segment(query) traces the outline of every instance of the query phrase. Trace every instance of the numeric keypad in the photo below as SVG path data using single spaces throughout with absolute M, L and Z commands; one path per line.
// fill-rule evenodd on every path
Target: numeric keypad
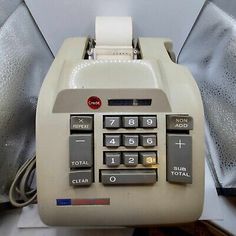
M 157 146 L 157 136 L 158 135 L 150 133 L 152 134 L 104 134 L 104 146 L 109 147 L 115 147 L 124 146 L 128 148 L 130 147 L 135 148 L 139 146 L 148 147 L 153 147 Z
M 109 129 L 116 129 L 123 128 L 132 129 L 139 128 L 150 129 L 157 128 L 157 117 L 154 115 L 139 115 L 135 116 L 104 116 L 104 128 Z

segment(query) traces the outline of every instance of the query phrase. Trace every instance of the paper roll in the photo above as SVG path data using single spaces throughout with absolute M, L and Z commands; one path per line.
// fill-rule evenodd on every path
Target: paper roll
M 117 47 L 132 47 L 132 18 L 130 17 L 96 17 L 96 26 L 95 30 L 96 44 L 97 47 L 107 47 L 105 46 L 112 47 L 110 46 Z

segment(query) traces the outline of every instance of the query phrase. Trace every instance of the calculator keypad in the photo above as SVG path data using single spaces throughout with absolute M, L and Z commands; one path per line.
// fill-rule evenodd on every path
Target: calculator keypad
M 104 134 L 104 146 L 109 147 L 115 147 L 124 146 L 128 148 L 132 148 L 131 147 L 135 148 L 139 146 L 146 147 L 153 147 L 157 146 L 157 135 L 153 133 L 149 134 Z
M 157 166 L 158 162 L 157 149 L 157 131 L 154 129 L 157 128 L 157 117 L 154 115 L 134 115 L 112 116 L 103 116 L 103 144 L 104 148 L 103 155 L 104 158 L 103 163 L 107 168 L 100 169 L 100 180 L 103 185 L 107 185 L 146 184 L 154 184 L 157 180 Z
M 98 181 L 105 185 L 140 184 L 152 184 L 156 182 L 158 178 L 158 170 L 159 166 L 158 161 L 158 135 L 157 131 L 158 123 L 156 115 L 114 115 L 104 115 L 94 123 L 94 115 L 82 115 L 71 115 L 70 120 L 69 153 L 69 166 L 70 170 L 69 177 L 69 181 L 70 185 L 75 187 L 84 186 L 90 186 L 94 182 Z M 182 114 L 172 115 L 166 115 L 166 168 L 166 180 L 172 183 L 192 183 L 192 138 L 190 132 L 193 128 L 193 119 L 188 115 Z M 98 124 L 102 119 L 102 130 L 97 130 Z M 102 137 L 103 140 L 97 142 L 98 137 Z
M 142 151 L 133 152 L 133 151 L 128 152 L 124 151 L 120 151 L 122 152 L 105 152 L 104 155 L 104 164 L 108 166 L 109 167 L 117 167 L 123 164 L 124 166 L 129 167 L 134 167 L 138 165 L 139 164 L 146 167 L 150 167 L 157 164 L 157 152 L 153 151 L 146 152 Z
M 74 187 L 85 186 L 91 186 L 99 173 L 99 180 L 103 185 L 150 184 L 154 184 L 157 180 L 157 165 L 158 161 L 157 150 L 157 131 L 154 129 L 157 128 L 157 117 L 154 115 L 104 115 L 102 120 L 103 124 L 102 134 L 103 138 L 101 150 L 103 159 L 97 174 L 94 163 L 99 162 L 99 157 L 94 155 L 94 149 L 96 146 L 96 137 L 95 130 L 94 115 L 71 115 L 70 120 L 69 154 L 70 158 L 70 163 L 69 184 Z
M 157 128 L 157 117 L 152 115 L 153 116 L 104 116 L 104 125 L 103 123 L 104 128 L 109 129 L 128 128 L 146 128 L 144 129 L 153 128 Z

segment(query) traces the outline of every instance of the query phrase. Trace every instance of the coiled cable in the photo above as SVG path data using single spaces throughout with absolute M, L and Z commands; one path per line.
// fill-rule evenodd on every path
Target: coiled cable
M 36 201 L 37 195 L 37 190 L 31 188 L 32 183 L 34 174 L 35 174 L 36 162 L 36 158 L 34 155 L 34 157 L 27 160 L 20 168 L 17 172 L 15 179 L 14 179 L 10 188 L 9 195 L 9 199 L 12 205 L 16 207 L 23 207 L 28 205 Z

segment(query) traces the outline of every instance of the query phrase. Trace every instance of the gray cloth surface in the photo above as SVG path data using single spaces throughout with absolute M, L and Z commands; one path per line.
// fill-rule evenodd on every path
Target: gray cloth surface
M 17 7 L 22 1 L 23 0 L 0 0 L 0 28 L 7 19 L 15 10 Z
M 0 56 L 1 60 L 0 67 L 0 202 L 6 201 L 10 183 L 13 179 L 18 169 L 26 159 L 32 157 L 35 152 L 34 129 L 35 112 L 39 90 L 44 77 L 53 59 L 52 55 L 49 50 L 45 42 L 27 9 L 23 2 L 14 11 L 8 7 L 8 0 L 4 1 L 1 0 L 1 4 L 5 3 L 7 8 L 11 10 L 12 14 L 8 16 L 4 23 L 0 29 Z M 12 7 L 16 3 L 20 1 L 12 1 Z M 1 5 L 1 9 L 5 8 Z
M 201 91 L 204 105 L 206 122 L 206 141 L 207 145 L 209 162 L 216 179 L 217 187 L 230 188 L 236 188 L 236 20 L 226 12 L 236 12 L 236 1 L 224 1 L 216 0 L 216 5 L 212 2 L 208 2 L 205 6 L 199 18 L 185 44 L 179 56 L 178 62 L 187 66 L 193 74 Z M 222 9 L 218 7 L 225 7 L 226 10 Z

